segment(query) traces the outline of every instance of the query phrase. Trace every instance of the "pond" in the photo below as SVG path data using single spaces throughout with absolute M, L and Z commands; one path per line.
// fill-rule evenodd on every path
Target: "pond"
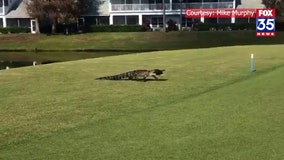
M 13 68 L 17 68 L 22 67 L 35 65 L 40 64 L 42 65 L 43 64 L 55 63 L 57 61 L 45 61 L 41 62 L 35 61 L 0 61 L 0 70 L 10 68 L 8 69 Z
M 83 59 L 104 57 L 128 54 L 137 53 L 137 52 L 124 51 L 116 52 L 105 52 L 99 51 L 101 52 L 40 52 L 36 53 L 32 52 L 0 52 L 0 70 L 2 69 L 6 69 L 6 67 L 13 68 L 23 67 L 28 66 L 32 66 L 34 61 L 35 61 L 39 64 L 46 64 L 58 62 L 70 61 Z

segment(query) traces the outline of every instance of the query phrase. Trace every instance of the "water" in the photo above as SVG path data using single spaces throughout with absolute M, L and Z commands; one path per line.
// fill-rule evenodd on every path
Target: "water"
M 34 62 L 32 61 L 0 61 L 0 70 L 5 69 L 7 68 L 5 67 L 12 68 L 16 68 L 28 66 L 32 66 Z M 44 62 L 37 62 L 37 64 L 40 63 L 40 64 L 44 64 L 55 63 L 55 60 L 54 62 L 52 61 L 48 61 Z
M 103 57 L 121 55 L 134 53 L 132 52 L 43 52 L 39 53 L 29 52 L 10 52 L 4 53 L 6 52 L 0 52 L 0 70 L 6 69 L 7 65 L 10 68 L 16 68 L 28 66 L 32 66 L 34 61 L 35 61 L 39 64 L 43 65 L 44 64 L 48 64 L 58 62 L 70 61 L 83 59 Z

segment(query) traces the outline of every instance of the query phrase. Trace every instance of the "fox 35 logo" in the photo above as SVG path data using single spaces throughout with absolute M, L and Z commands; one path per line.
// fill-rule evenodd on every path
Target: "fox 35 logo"
M 275 10 L 273 9 L 258 9 L 256 15 L 256 30 L 257 36 L 275 36 Z

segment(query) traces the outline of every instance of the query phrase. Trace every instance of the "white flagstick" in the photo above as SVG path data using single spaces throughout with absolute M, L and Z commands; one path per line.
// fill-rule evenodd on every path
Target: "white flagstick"
M 254 66 L 254 54 L 251 54 L 250 65 L 250 71 L 251 73 L 255 71 Z

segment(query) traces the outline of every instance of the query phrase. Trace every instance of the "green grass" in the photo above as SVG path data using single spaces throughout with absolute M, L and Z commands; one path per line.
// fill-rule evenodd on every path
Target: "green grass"
M 207 159 L 226 160 L 231 159 L 268 160 L 279 160 L 284 158 L 283 128 L 284 62 L 283 45 L 259 46 L 243 46 L 157 52 L 92 59 L 0 71 L 0 159 L 137 159 Z M 134 82 L 130 81 L 95 81 L 96 77 L 140 68 L 161 68 L 166 70 L 163 81 Z M 255 54 L 255 62 L 256 70 L 253 74 L 249 73 L 249 60 L 251 52 Z
M 51 36 L 43 35 L 18 34 L 12 35 L 0 35 L 0 50 L 18 50 L 20 49 L 33 51 L 36 48 L 46 50 L 73 50 L 96 49 L 107 49 L 130 50 L 158 50 L 181 49 L 202 48 L 206 47 L 227 46 L 242 45 L 246 44 L 249 45 L 253 44 L 257 45 L 264 44 L 283 44 L 284 32 L 277 32 L 277 36 L 273 38 L 256 37 L 255 31 L 232 31 L 228 32 L 224 31 L 220 32 L 170 32 L 166 33 L 160 32 L 146 32 L 112 33 L 91 33 L 67 36 L 65 35 L 55 35 Z
M 67 61 L 81 59 L 92 58 L 113 55 L 117 55 L 148 51 L 165 50 L 188 49 L 202 48 L 226 46 L 245 45 L 261 45 L 284 44 L 284 32 L 277 32 L 277 36 L 272 38 L 256 37 L 254 31 L 208 32 L 204 31 L 202 32 L 170 32 L 166 33 L 160 32 L 152 32 L 106 33 L 91 33 L 65 36 L 67 35 L 48 35 L 16 34 L 0 35 L 0 61 Z M 5 68 L 7 64 L 0 64 L 1 66 Z M 37 48 L 39 52 L 35 53 L 35 48 Z

